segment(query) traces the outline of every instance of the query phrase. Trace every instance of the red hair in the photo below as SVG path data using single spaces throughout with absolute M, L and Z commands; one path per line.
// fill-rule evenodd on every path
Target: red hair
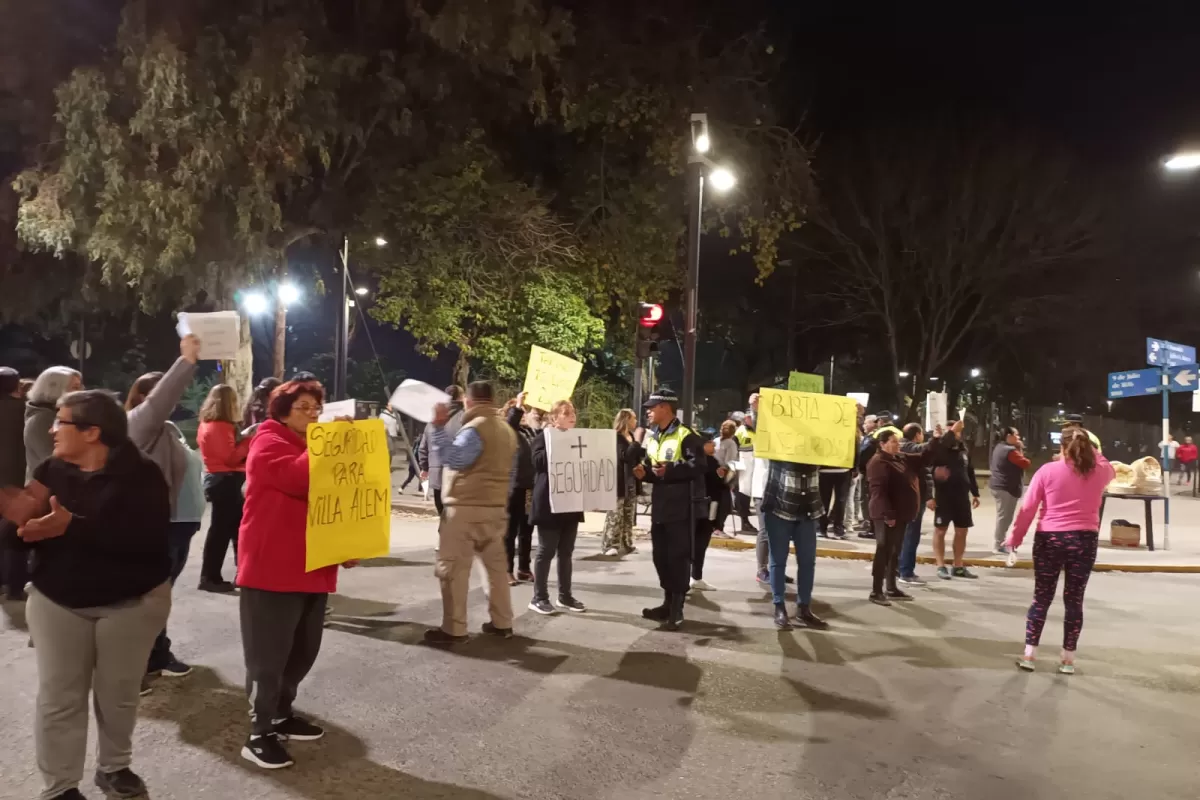
M 270 418 L 281 422 L 289 416 L 296 401 L 302 396 L 306 395 L 313 398 L 320 404 L 324 404 L 324 390 L 321 383 L 315 380 L 291 380 L 275 388 L 271 394 L 268 406 L 268 413 Z

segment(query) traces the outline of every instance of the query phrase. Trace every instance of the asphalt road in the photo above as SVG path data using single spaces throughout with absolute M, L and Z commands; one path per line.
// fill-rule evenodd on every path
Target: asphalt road
M 160 678 L 142 705 L 134 758 L 155 799 L 278 800 L 563 798 L 629 800 L 644 798 L 969 798 L 973 800 L 1196 798 L 1200 781 L 1194 745 L 1200 737 L 1200 645 L 1195 634 L 1200 582 L 1193 576 L 1100 574 L 1091 583 L 1077 675 L 1068 679 L 1052 672 L 1061 634 L 1061 607 L 1048 622 L 1043 671 L 1029 676 L 1014 669 L 1032 586 L 1030 572 L 984 571 L 979 582 L 953 581 L 920 592 L 916 603 L 884 609 L 867 603 L 867 564 L 822 559 L 817 572 L 818 609 L 833 625 L 831 632 L 776 632 L 769 623 L 770 598 L 752 582 L 752 554 L 711 551 L 707 579 L 722 589 L 691 601 L 684 633 L 658 632 L 638 614 L 659 595 L 648 550 L 618 564 L 584 556 L 576 563 L 576 595 L 591 607 L 588 614 L 545 618 L 524 611 L 517 621 L 518 638 L 505 642 L 479 637 L 449 652 L 418 644 L 425 627 L 441 619 L 432 547 L 422 544 L 344 574 L 320 659 L 302 691 L 298 709 L 329 727 L 325 741 L 292 745 L 296 768 L 264 774 L 238 757 L 247 724 L 235 599 L 195 591 L 196 557 L 181 582 L 171 623 L 177 653 L 198 666 L 187 679 Z M 37 673 L 18 610 L 9 608 L 0 626 L 0 798 L 35 798 L 40 784 L 34 768 L 31 723 Z M 472 630 L 485 620 L 482 592 L 472 592 Z M 521 609 L 532 592 L 524 585 L 513 592 Z M 595 552 L 594 542 L 581 539 L 581 556 Z

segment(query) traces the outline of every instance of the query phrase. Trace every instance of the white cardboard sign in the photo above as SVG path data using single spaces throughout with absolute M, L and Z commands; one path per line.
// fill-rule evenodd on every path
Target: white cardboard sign
M 926 399 L 926 410 L 925 429 L 932 432 L 940 425 L 944 429 L 948 427 L 947 393 L 929 392 Z
M 619 473 L 616 457 L 616 435 L 612 429 L 574 429 L 566 432 L 547 427 L 544 432 L 547 450 L 551 510 L 555 513 L 591 511 L 608 511 L 616 509 L 616 489 Z
M 450 397 L 443 391 L 427 383 L 411 379 L 405 379 L 394 392 L 390 400 L 390 404 L 393 410 L 406 415 L 423 423 L 428 423 L 432 420 L 434 407 L 440 403 L 450 403 Z
M 319 422 L 325 423 L 334 421 L 337 417 L 347 417 L 354 419 L 356 415 L 356 402 L 353 398 L 345 400 L 326 403 L 318 419 Z
M 237 311 L 220 311 L 222 312 L 200 313 L 178 312 L 177 330 L 181 338 L 194 333 L 200 340 L 199 360 L 235 360 L 238 356 L 240 340 L 240 317 Z

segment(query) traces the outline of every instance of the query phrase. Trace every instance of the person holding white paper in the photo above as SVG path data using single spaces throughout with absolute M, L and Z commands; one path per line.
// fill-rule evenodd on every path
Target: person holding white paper
M 535 477 L 530 521 L 538 528 L 538 547 L 534 564 L 535 591 L 529 609 L 546 616 L 556 612 L 549 599 L 548 581 L 551 562 L 558 557 L 558 606 L 567 611 L 584 612 L 587 608 L 572 595 L 573 554 L 579 525 L 585 517 L 582 512 L 554 513 L 551 508 L 549 463 L 546 433 L 542 433 L 532 443 L 532 454 Z M 549 426 L 561 431 L 568 431 L 575 427 L 576 411 L 571 401 L 563 400 L 554 404 L 549 413 Z

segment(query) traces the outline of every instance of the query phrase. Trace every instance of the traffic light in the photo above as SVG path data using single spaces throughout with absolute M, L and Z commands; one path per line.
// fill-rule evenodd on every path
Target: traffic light
M 640 304 L 636 348 L 636 358 L 643 359 L 651 357 L 658 349 L 658 342 L 663 336 L 663 329 L 666 323 L 665 314 L 662 305 L 642 302 Z

